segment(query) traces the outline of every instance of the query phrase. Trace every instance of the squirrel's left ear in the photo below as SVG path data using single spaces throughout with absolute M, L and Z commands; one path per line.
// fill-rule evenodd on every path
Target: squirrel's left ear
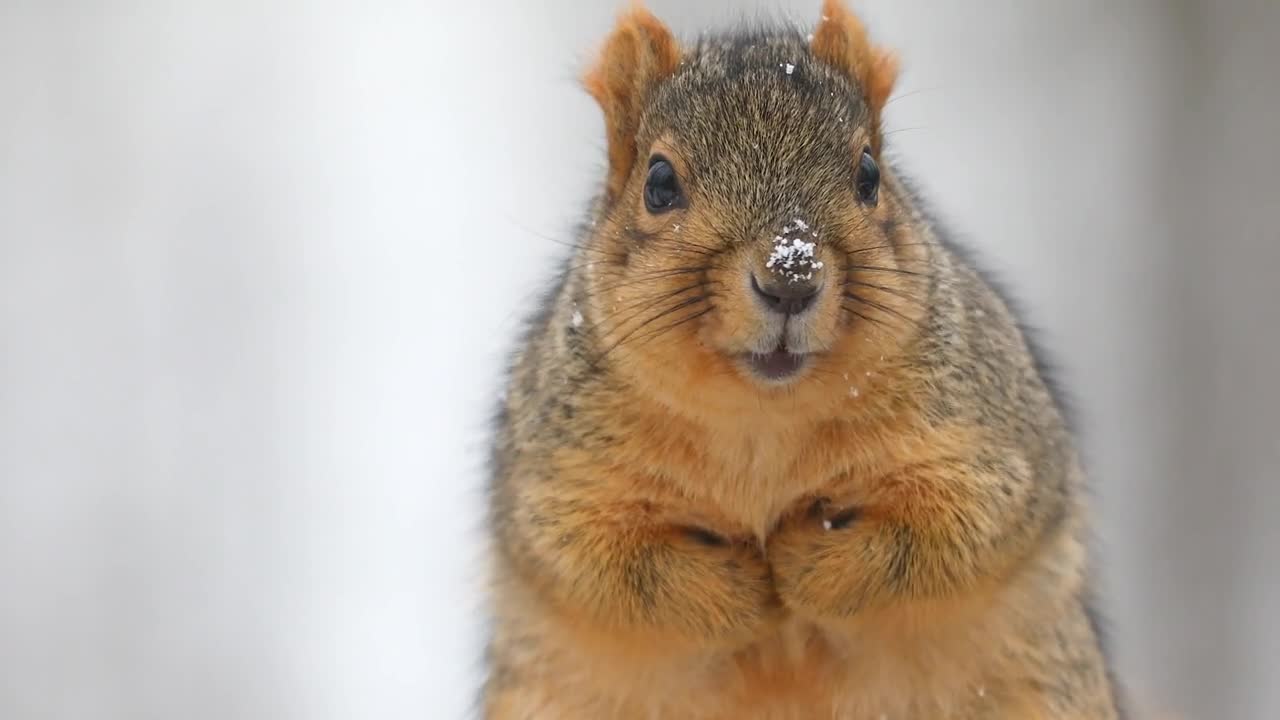
M 635 161 L 637 152 L 635 141 L 646 96 L 657 83 L 674 73 L 680 63 L 680 51 L 674 37 L 663 23 L 637 3 L 622 16 L 608 38 L 597 62 L 584 78 L 585 87 L 597 101 L 604 112 L 608 142 L 609 169 L 607 192 L 610 201 L 618 197 Z
M 824 0 L 821 20 L 813 36 L 811 48 L 817 58 L 842 71 L 855 82 L 863 93 L 870 113 L 873 152 L 879 153 L 881 141 L 881 124 L 882 112 L 898 76 L 898 60 L 891 50 L 872 45 L 862 21 L 844 5 L 843 0 Z

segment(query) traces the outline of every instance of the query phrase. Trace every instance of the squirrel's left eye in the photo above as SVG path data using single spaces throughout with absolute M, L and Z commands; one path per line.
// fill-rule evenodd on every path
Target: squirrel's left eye
M 873 206 L 877 203 L 880 180 L 880 172 L 877 164 L 869 148 L 865 148 L 860 158 L 856 178 L 856 190 L 860 201 L 866 205 Z
M 649 169 L 644 189 L 644 198 L 647 210 L 652 213 L 661 213 L 683 204 L 683 198 L 680 186 L 674 169 L 668 159 L 656 154 L 650 161 Z

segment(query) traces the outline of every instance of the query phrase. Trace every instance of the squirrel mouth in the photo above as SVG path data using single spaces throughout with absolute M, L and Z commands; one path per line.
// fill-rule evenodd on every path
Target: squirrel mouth
M 788 379 L 796 375 L 804 368 L 807 363 L 808 355 L 801 353 L 793 353 L 781 346 L 769 353 L 752 353 L 744 356 L 744 360 L 755 375 L 764 379 L 772 381 L 779 381 Z

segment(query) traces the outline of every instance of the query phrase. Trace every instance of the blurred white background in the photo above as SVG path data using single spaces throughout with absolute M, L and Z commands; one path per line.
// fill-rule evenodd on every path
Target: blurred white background
M 513 331 L 557 259 L 602 170 L 602 122 L 575 80 L 622 4 L 595 0 L 337 3 L 4 1 L 0 6 L 0 719 L 462 718 L 470 708 L 480 667 L 485 428 Z M 1280 717 L 1278 506 L 1280 191 L 1280 4 L 1272 0 L 1088 0 L 952 2 L 865 0 L 860 6 L 880 40 L 900 49 L 907 69 L 888 113 L 891 147 L 951 223 L 1008 279 L 1055 352 L 1076 397 L 1095 486 L 1103 575 L 1122 673 L 1140 702 L 1190 719 Z M 649 2 L 681 34 L 766 14 L 815 22 L 819 0 Z

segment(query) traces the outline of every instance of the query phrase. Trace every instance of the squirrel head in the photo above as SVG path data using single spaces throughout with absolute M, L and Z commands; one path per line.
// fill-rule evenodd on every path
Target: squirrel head
M 693 386 L 703 406 L 711 394 L 726 397 L 725 410 L 759 406 L 762 396 L 857 397 L 858 386 L 848 381 L 850 368 L 899 346 L 921 304 L 915 264 L 923 260 L 908 226 L 909 207 L 882 161 L 881 116 L 898 71 L 894 55 L 871 44 L 860 21 L 838 0 L 826 0 L 820 21 L 810 37 L 791 29 L 707 36 L 684 48 L 658 18 L 637 5 L 622 16 L 584 82 L 604 111 L 608 145 L 608 178 L 589 243 L 584 283 L 604 354 L 674 403 Z

